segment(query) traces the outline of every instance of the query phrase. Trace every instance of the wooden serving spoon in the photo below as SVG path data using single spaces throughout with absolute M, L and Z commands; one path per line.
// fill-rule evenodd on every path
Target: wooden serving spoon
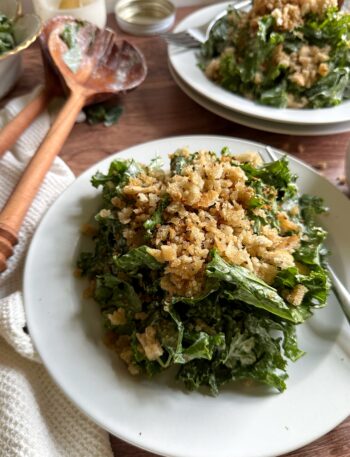
M 84 106 L 120 92 L 124 92 L 135 88 L 144 81 L 147 71 L 145 60 L 141 53 L 134 47 L 126 41 L 118 42 L 115 33 L 109 30 L 101 30 L 94 26 L 75 21 L 76 29 L 75 46 L 69 49 L 69 28 L 63 24 L 58 24 L 51 32 L 48 42 L 48 48 L 51 57 L 62 79 L 70 91 L 69 97 L 37 152 L 32 158 L 7 203 L 0 214 L 0 272 L 6 270 L 7 260 L 13 253 L 13 247 L 18 241 L 17 235 L 23 220 L 43 180 L 53 161 L 60 151 L 73 126 L 79 113 Z M 68 37 L 63 41 L 64 33 Z
M 75 22 L 75 18 L 63 16 L 57 16 L 44 24 L 39 38 L 44 69 L 45 81 L 44 87 L 12 120 L 1 129 L 0 134 L 0 157 L 15 144 L 18 139 L 21 135 L 44 110 L 47 106 L 53 97 L 63 95 L 62 87 L 48 50 L 48 39 L 53 28 L 64 23 Z

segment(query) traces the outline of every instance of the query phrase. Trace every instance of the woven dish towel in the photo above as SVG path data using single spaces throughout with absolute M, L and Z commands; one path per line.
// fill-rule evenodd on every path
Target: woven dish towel
M 25 255 L 30 240 L 35 228 L 45 211 L 74 179 L 74 175 L 61 159 L 57 158 L 46 178 L 26 218 L 20 233 L 14 256 L 9 260 L 8 270 L 0 275 L 0 457 L 113 457 L 112 451 L 107 433 L 99 428 L 77 410 L 55 385 L 47 373 L 40 360 L 25 329 L 26 322 L 23 305 L 22 292 L 22 274 Z M 50 118 L 47 112 L 40 116 L 22 136 L 11 152 L 7 152 L 0 160 L 0 209 L 4 205 L 26 164 L 40 144 L 50 125 Z M 20 111 L 36 92 L 38 87 L 31 95 L 12 100 L 0 114 L 0 128 Z

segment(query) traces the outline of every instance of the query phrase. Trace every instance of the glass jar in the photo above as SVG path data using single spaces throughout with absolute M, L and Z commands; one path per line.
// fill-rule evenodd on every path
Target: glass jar
M 105 28 L 107 16 L 105 0 L 33 0 L 34 11 L 40 16 L 43 21 L 45 21 L 57 15 L 67 15 L 72 16 L 78 19 L 85 20 L 94 24 L 101 28 Z

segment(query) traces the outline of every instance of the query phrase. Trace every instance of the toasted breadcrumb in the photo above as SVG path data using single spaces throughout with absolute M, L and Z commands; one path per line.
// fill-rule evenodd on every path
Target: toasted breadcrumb
M 153 326 L 149 326 L 145 328 L 145 332 L 141 334 L 137 332 L 136 336 L 142 347 L 148 360 L 153 361 L 159 358 L 164 352 L 156 336 L 156 330 Z
M 126 318 L 125 311 L 123 308 L 119 308 L 111 314 L 108 314 L 108 318 L 112 325 L 119 326 L 119 325 L 123 325 L 127 322 Z
M 297 284 L 290 293 L 286 295 L 286 300 L 291 304 L 294 306 L 299 306 L 301 305 L 305 295 L 308 291 L 308 289 L 304 286 L 300 284 Z

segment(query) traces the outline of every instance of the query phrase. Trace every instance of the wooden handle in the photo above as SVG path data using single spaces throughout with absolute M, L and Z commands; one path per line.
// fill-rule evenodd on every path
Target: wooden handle
M 43 111 L 47 104 L 49 99 L 49 95 L 46 90 L 41 90 L 38 94 L 27 106 L 0 131 L 0 157 L 16 142 L 21 135 L 29 126 L 39 114 Z
M 5 271 L 7 264 L 7 260 L 12 254 L 12 247 L 17 241 L 17 235 L 23 220 L 47 172 L 50 168 L 53 161 L 60 151 L 74 124 L 78 115 L 85 103 L 85 96 L 83 92 L 72 93 L 57 118 L 41 145 L 27 166 L 21 178 L 17 184 L 12 194 L 0 214 L 0 272 Z

